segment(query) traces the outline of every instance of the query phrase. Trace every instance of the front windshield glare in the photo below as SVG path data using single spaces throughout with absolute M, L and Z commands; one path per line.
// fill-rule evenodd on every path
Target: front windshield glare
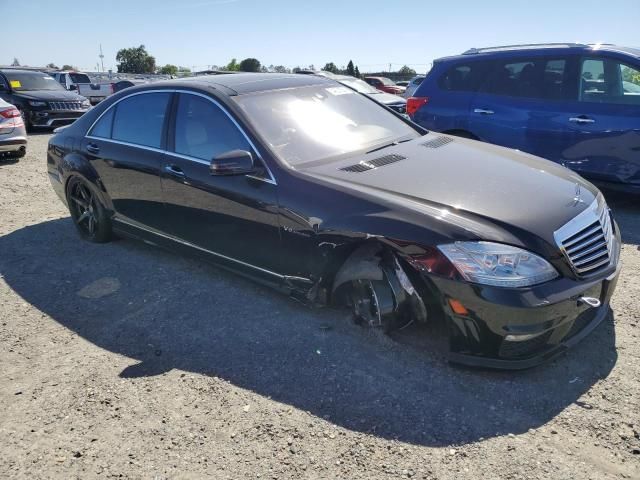
M 344 86 L 312 86 L 299 88 L 244 95 L 234 97 L 255 128 L 270 145 L 282 160 L 293 166 L 313 161 L 370 149 L 398 140 L 419 137 L 418 133 L 404 122 L 373 101 Z
M 5 75 L 7 78 L 12 89 L 17 91 L 36 90 L 64 90 L 64 88 L 52 77 L 46 74 L 38 72 L 23 72 L 10 72 L 4 71 Z

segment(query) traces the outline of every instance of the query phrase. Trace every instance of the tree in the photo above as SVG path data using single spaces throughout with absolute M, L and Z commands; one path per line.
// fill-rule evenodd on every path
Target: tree
M 360 72 L 358 67 L 356 65 L 355 67 L 354 76 L 357 78 L 361 78 Z
M 246 58 L 240 62 L 239 66 L 239 70 L 245 72 L 259 72 L 261 69 L 261 64 L 257 59 L 253 58 Z
M 416 71 L 408 66 L 405 65 L 399 69 L 397 73 L 401 76 L 411 77 L 416 75 Z
M 155 73 L 156 69 L 155 58 L 148 53 L 144 45 L 140 45 L 139 47 L 125 48 L 118 51 L 116 57 L 116 61 L 118 62 L 117 69 L 119 73 L 131 73 L 138 74 Z
M 260 72 L 264 73 L 268 73 L 269 71 L 267 67 L 263 65 L 262 65 L 260 69 Z
M 339 69 L 337 67 L 333 62 L 328 62 L 330 63 L 326 63 L 322 70 L 325 71 L 335 74 L 337 74 L 339 73 Z
M 46 68 L 53 69 L 58 69 L 58 67 L 52 62 L 48 64 L 47 63 Z
M 177 69 L 178 73 L 184 74 L 191 73 L 191 69 L 187 67 L 179 66 Z
M 18 59 L 14 57 L 13 61 L 11 65 L 12 66 L 17 67 L 15 66 L 20 66 L 20 63 Z
M 227 71 L 239 71 L 240 67 L 235 58 L 232 58 L 232 60 L 226 66 L 224 69 Z
M 77 70 L 77 68 L 73 66 L 68 64 L 64 64 L 61 69 L 64 70 Z
M 352 61 L 351 59 L 348 63 L 347 68 L 347 75 L 354 76 L 355 76 L 355 69 Z
M 287 67 L 280 65 L 278 65 L 274 67 L 273 66 L 272 70 L 277 73 L 291 73 L 291 72 Z
M 178 67 L 174 65 L 168 64 L 165 65 L 159 69 L 159 73 L 167 75 L 176 75 L 178 72 Z

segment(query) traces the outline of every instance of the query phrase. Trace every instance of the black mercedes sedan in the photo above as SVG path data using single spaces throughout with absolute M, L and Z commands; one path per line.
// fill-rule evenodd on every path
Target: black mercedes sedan
M 446 321 L 451 361 L 494 368 L 526 368 L 558 355 L 587 335 L 606 317 L 619 272 L 620 232 L 602 195 L 595 187 L 570 170 L 531 155 L 462 138 L 428 132 L 372 100 L 332 80 L 312 75 L 236 74 L 174 80 L 130 88 L 112 96 L 51 138 L 47 154 L 48 172 L 55 191 L 67 206 L 81 237 L 93 242 L 106 242 L 115 234 L 137 238 L 167 248 L 189 252 L 282 290 L 299 299 L 314 304 L 343 304 L 352 309 L 356 322 L 389 332 L 415 322 Z

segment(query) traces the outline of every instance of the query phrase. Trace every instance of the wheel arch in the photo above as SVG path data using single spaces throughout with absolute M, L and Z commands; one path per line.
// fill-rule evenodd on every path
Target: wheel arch
M 94 186 L 103 205 L 108 211 L 113 212 L 113 204 L 99 175 L 89 161 L 81 155 L 76 153 L 70 153 L 62 158 L 62 166 L 64 174 L 64 181 L 63 181 L 65 197 L 68 191 L 69 181 L 75 176 L 80 177 Z

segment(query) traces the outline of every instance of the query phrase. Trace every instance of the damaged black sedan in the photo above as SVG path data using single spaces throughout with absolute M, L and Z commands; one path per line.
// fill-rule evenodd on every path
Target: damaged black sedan
M 348 304 L 360 324 L 389 331 L 417 322 L 446 321 L 452 361 L 496 368 L 527 368 L 555 356 L 584 337 L 606 317 L 619 270 L 620 232 L 603 197 L 592 184 L 559 165 L 516 151 L 426 131 L 392 111 L 334 81 L 316 76 L 264 74 L 236 74 L 171 81 L 131 88 L 109 98 L 50 140 L 47 162 L 52 186 L 68 208 L 81 237 L 94 242 L 107 242 L 114 233 L 198 255 L 266 283 L 312 304 Z

